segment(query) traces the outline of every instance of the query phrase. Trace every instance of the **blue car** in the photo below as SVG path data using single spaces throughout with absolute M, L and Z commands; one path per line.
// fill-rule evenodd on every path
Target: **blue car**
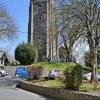
M 28 72 L 27 68 L 22 67 L 18 67 L 17 69 L 16 67 L 15 75 L 17 78 L 26 77 L 28 77 Z

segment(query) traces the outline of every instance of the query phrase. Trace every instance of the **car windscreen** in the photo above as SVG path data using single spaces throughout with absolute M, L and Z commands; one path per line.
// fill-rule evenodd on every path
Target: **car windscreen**
M 18 68 L 15 70 L 19 71 L 17 70 L 25 71 L 27 69 L 23 68 Z

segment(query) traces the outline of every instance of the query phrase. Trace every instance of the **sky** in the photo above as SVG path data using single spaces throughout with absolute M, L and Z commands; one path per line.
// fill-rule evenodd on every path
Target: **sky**
M 0 3 L 4 3 L 2 4 L 5 5 L 10 15 L 13 17 L 18 28 L 19 29 L 17 30 L 22 32 L 17 32 L 17 38 L 13 41 L 8 41 L 10 40 L 6 41 L 0 41 L 0 48 L 3 49 L 7 50 L 7 52 L 13 55 L 14 55 L 14 51 L 18 44 L 22 43 L 23 42 L 27 42 L 28 38 L 27 40 L 28 36 L 28 32 L 27 34 L 28 30 L 28 24 L 29 10 L 29 0 L 0 0 Z
M 3 3 L 6 7 L 8 10 L 9 14 L 13 17 L 18 28 L 19 29 L 17 30 L 22 32 L 17 32 L 17 34 L 18 38 L 13 41 L 0 41 L 0 49 L 7 51 L 8 53 L 14 56 L 15 49 L 18 45 L 19 44 L 23 42 L 27 42 L 28 38 L 28 24 L 29 10 L 29 1 L 31 0 L 0 0 L 0 3 Z M 82 52 L 83 51 L 79 49 L 79 46 L 76 50 L 76 54 L 80 55 L 79 54 L 83 55 Z M 86 49 L 87 52 L 88 48 L 87 46 L 82 46 L 84 45 L 80 46 L 85 49 Z M 80 58 L 82 57 L 77 57 Z

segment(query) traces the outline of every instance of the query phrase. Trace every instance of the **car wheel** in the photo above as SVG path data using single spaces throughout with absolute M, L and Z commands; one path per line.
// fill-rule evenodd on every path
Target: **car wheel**
M 20 78 L 20 74 L 16 74 L 16 76 L 15 74 L 16 78 Z
M 2 77 L 2 73 L 0 73 L 0 77 Z

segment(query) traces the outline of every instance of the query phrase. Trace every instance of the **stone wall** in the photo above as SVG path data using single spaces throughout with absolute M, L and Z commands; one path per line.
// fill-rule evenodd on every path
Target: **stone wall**
M 100 100 L 100 96 L 99 95 L 95 95 L 88 93 L 75 91 L 65 90 L 66 89 L 55 88 L 45 87 L 34 85 L 31 83 L 26 82 L 22 81 L 19 83 L 19 87 L 23 89 L 28 91 L 37 93 L 43 95 L 51 97 L 56 98 L 55 100 L 57 99 L 58 100 Z

